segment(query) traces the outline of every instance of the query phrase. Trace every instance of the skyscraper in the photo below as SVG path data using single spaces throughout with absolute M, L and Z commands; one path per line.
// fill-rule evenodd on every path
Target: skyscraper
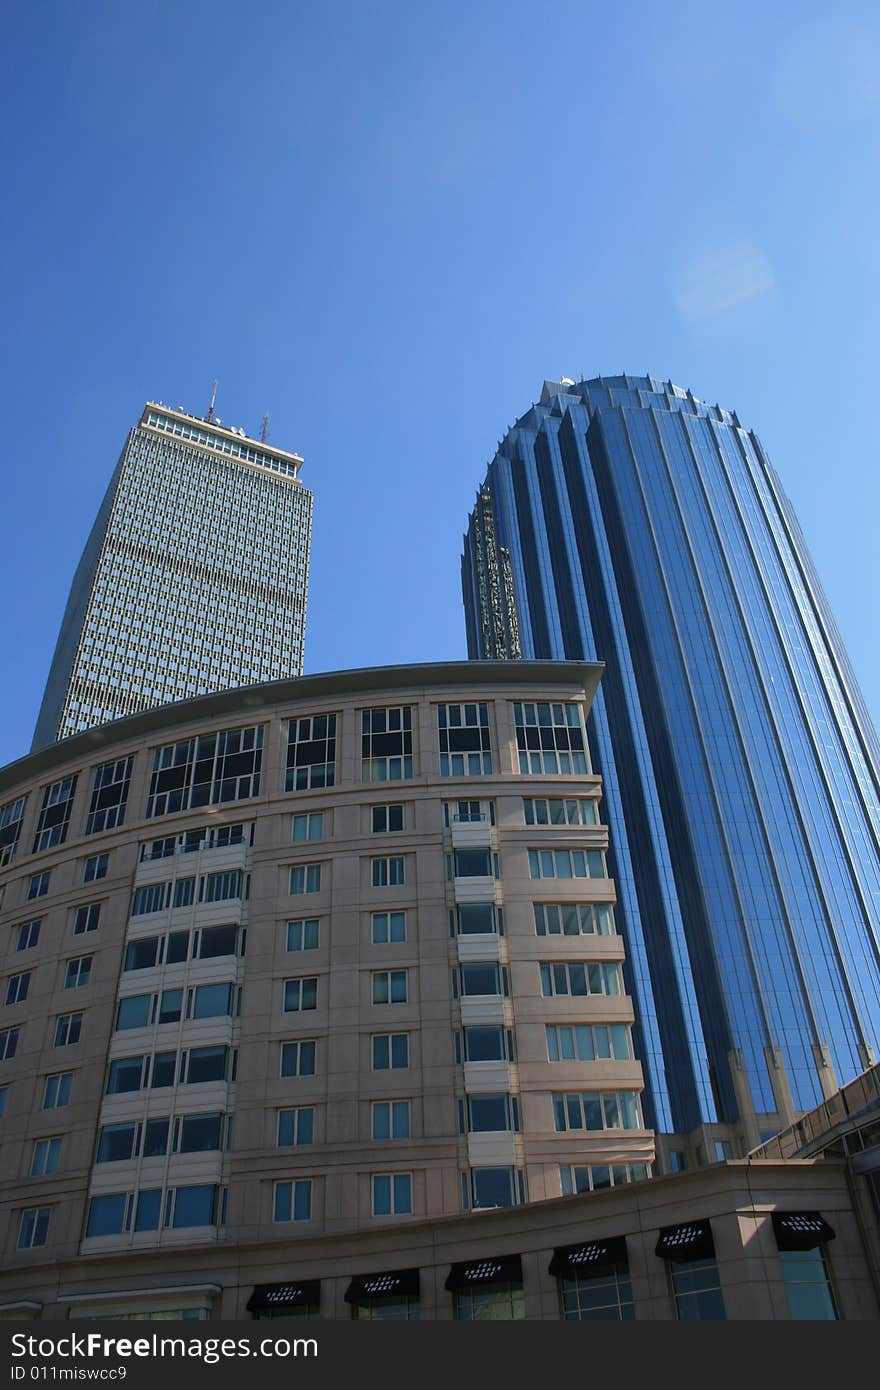
M 661 1133 L 699 1136 L 706 1157 L 723 1156 L 725 1143 L 743 1146 L 829 1095 L 870 1063 L 880 1034 L 880 762 L 878 743 L 790 503 L 757 437 L 730 412 L 650 377 L 545 382 L 540 399 L 508 432 L 490 466 L 465 538 L 462 572 L 470 656 L 603 659 L 607 668 L 589 723 L 594 765 L 604 778 L 620 924 L 626 943 L 650 1117 Z M 527 743 L 520 749 L 523 770 L 533 755 Z M 686 1145 L 669 1153 L 673 1165 L 684 1157 Z
M 31 746 L 38 749 L 80 731 L 138 711 L 204 693 L 302 674 L 311 523 L 312 495 L 298 479 L 303 458 L 224 426 L 212 414 L 206 420 L 155 403 L 147 403 L 138 425 L 130 432 L 74 577 Z

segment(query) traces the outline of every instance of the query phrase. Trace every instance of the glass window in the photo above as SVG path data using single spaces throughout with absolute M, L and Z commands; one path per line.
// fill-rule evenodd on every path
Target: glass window
M 73 930 L 73 934 L 82 934 L 97 930 L 99 924 L 101 904 L 89 904 L 80 906 L 75 909 Z
M 642 1128 L 638 1095 L 635 1091 L 621 1092 L 569 1093 L 562 1094 L 554 1093 L 552 1098 L 556 1131 L 570 1130 L 637 1129 Z
M 525 798 L 523 802 L 524 820 L 526 825 L 583 825 L 590 826 L 599 824 L 598 801 L 592 798 L 563 799 L 559 798 L 539 799 Z
M 138 887 L 134 892 L 131 909 L 131 916 L 142 915 L 163 911 L 171 888 L 170 883 L 161 883 Z
M 523 1289 L 520 1283 L 506 1282 L 472 1290 L 456 1291 L 454 1305 L 456 1320 L 519 1320 L 525 1318 Z
M 315 893 L 320 891 L 321 885 L 321 863 L 298 865 L 290 868 L 290 885 L 289 890 L 292 895 L 300 895 L 306 893 Z
M 317 1005 L 317 977 L 304 977 L 284 981 L 284 1012 L 314 1010 Z
M 404 858 L 399 856 L 372 859 L 372 887 L 403 886 L 405 879 Z
M 29 881 L 27 893 L 27 899 L 31 900 L 47 894 L 49 889 L 51 871 L 45 871 L 31 877 Z
M 402 942 L 406 940 L 406 912 L 392 912 L 373 913 L 371 919 L 371 939 L 373 944 L 386 944 Z
M 25 1002 L 28 995 L 31 976 L 31 971 L 11 975 L 6 981 L 5 1004 L 7 1006 Z
M 136 1155 L 137 1149 L 138 1125 L 133 1122 L 106 1126 L 101 1129 L 96 1162 L 101 1163 L 128 1160 Z
M 507 991 L 502 989 L 504 972 L 497 962 L 470 962 L 460 965 L 461 991 L 463 996 L 480 995 L 480 996 L 499 995 Z
M 136 1207 L 135 1230 L 159 1230 L 162 1193 L 161 1189 L 142 1190 L 138 1195 Z
M 315 1075 L 315 1054 L 316 1044 L 314 1040 L 281 1043 L 281 1077 Z
M 536 935 L 612 935 L 616 932 L 611 904 L 559 903 L 533 903 Z
M 323 835 L 323 812 L 318 812 L 295 815 L 292 819 L 292 842 L 298 842 L 321 839 Z
M 314 1107 L 298 1107 L 289 1109 L 283 1109 L 278 1112 L 277 1135 L 277 1145 L 281 1147 L 307 1145 L 313 1143 L 314 1129 Z
M 441 776 L 458 777 L 488 775 L 492 774 L 492 756 L 487 703 L 438 705 L 438 727 Z
M 371 1002 L 375 1005 L 384 1004 L 405 1003 L 407 999 L 407 970 L 393 970 L 391 971 L 373 971 L 371 978 Z
M 55 1047 L 77 1044 L 80 1038 L 83 1014 L 78 1012 L 57 1017 L 53 1043 Z
M 506 1029 L 499 1025 L 478 1025 L 464 1028 L 465 1050 L 465 1060 L 471 1062 L 505 1060 L 510 1060 L 510 1050 L 507 1045 Z
M 597 1165 L 560 1165 L 561 1188 L 563 1195 L 569 1195 L 608 1188 L 646 1180 L 652 1174 L 649 1165 L 642 1163 L 629 1164 Z
M 724 1320 L 726 1316 L 717 1263 L 715 1258 L 686 1262 L 668 1261 L 673 1287 L 677 1319 L 682 1320 Z
M 195 877 L 187 877 L 175 880 L 173 892 L 172 906 L 176 909 L 193 905 L 195 897 Z
M 372 1036 L 372 1065 L 374 1070 L 395 1069 L 404 1069 L 409 1067 L 408 1033 L 395 1033 Z
M 158 998 L 158 1004 L 157 1021 L 159 1025 L 179 1022 L 182 1016 L 183 990 L 177 987 L 176 989 L 164 990 Z
M 133 996 L 120 1000 L 117 1008 L 116 1031 L 132 1028 L 145 1027 L 151 1024 L 154 999 L 153 994 Z
M 4 866 L 12 861 L 16 851 L 28 797 L 24 797 L 0 807 L 0 866 Z
M 311 1179 L 275 1183 L 274 1218 L 275 1222 L 292 1221 L 305 1221 L 311 1219 L 312 1193 Z
M 567 775 L 588 773 L 585 733 L 581 708 L 578 704 L 538 703 L 517 704 L 513 706 L 520 773 L 528 775 Z
M 317 949 L 319 945 L 319 919 L 299 919 L 287 923 L 287 951 L 299 951 Z
M 174 1086 L 177 1067 L 177 1057 L 175 1052 L 162 1052 L 154 1055 L 150 1072 L 150 1089 L 164 1088 Z
M 411 779 L 413 775 L 412 707 L 399 707 L 366 709 L 361 712 L 362 730 L 362 782 L 385 782 Z
M 238 941 L 238 928 L 234 926 L 218 926 L 201 929 L 198 935 L 197 957 L 201 959 L 214 958 L 225 955 L 235 955 Z M 171 962 L 170 944 L 176 934 L 172 934 L 169 940 L 169 948 L 168 961 Z M 186 937 L 186 932 L 180 935 Z
M 371 807 L 371 833 L 389 833 L 402 831 L 404 827 L 404 819 L 403 804 L 398 803 L 392 804 L 375 806 Z
M 494 1094 L 486 1093 L 467 1096 L 467 1111 L 468 1131 L 473 1132 L 497 1132 L 518 1130 L 518 1107 L 514 1098 L 505 1093 Z
M 263 736 L 263 728 L 256 726 L 198 737 L 155 750 L 146 813 L 148 818 L 203 806 L 256 796 L 259 792 Z
M 177 1150 L 181 1153 L 203 1152 L 220 1150 L 222 1146 L 224 1117 L 223 1113 L 207 1113 L 209 1114 L 188 1115 L 181 1118 Z
M 170 1123 L 168 1118 L 146 1120 L 144 1127 L 144 1133 L 142 1151 L 144 1158 L 163 1156 L 167 1152 Z
M 75 776 L 57 782 L 44 788 L 41 809 L 38 817 L 32 850 L 35 854 L 64 843 L 68 829 L 77 780 Z
M 228 1049 L 223 1046 L 211 1046 L 191 1049 L 188 1055 L 186 1078 L 188 1084 L 226 1080 Z
M 498 934 L 500 922 L 498 913 L 494 905 L 490 903 L 475 903 L 471 904 L 459 904 L 455 910 L 457 930 L 458 934 Z
M 177 1188 L 174 1192 L 172 1228 L 188 1228 L 215 1224 L 215 1210 L 217 1195 L 217 1188 L 211 1185 L 196 1185 Z
M 454 877 L 493 877 L 493 856 L 489 849 L 478 848 L 469 848 L 454 850 Z
M 21 951 L 33 948 L 38 944 L 41 922 L 36 920 L 19 925 L 17 929 L 16 950 Z
M 603 878 L 607 877 L 604 853 L 598 850 L 538 849 L 529 849 L 530 878 L 541 879 Z
M 487 1167 L 471 1169 L 472 1204 L 474 1209 L 499 1208 L 515 1205 L 518 1199 L 516 1173 L 513 1167 Z
M 336 714 L 329 714 L 290 720 L 288 724 L 288 736 L 286 786 L 287 791 L 332 787 L 335 781 L 336 734 Z
M 789 1306 L 790 1315 L 793 1320 L 836 1320 L 838 1315 L 823 1247 L 819 1245 L 809 1250 L 784 1250 L 779 1253 Z
M 410 1137 L 410 1101 L 390 1101 L 374 1102 L 372 1106 L 372 1136 L 374 1140 L 403 1139 Z
M 579 1274 L 575 1277 L 566 1277 L 559 1279 L 564 1319 L 572 1320 L 635 1320 L 635 1308 L 628 1266 L 619 1262 L 611 1266 L 605 1266 L 594 1274 Z
M 42 1109 L 60 1108 L 69 1102 L 71 1093 L 73 1074 L 69 1072 L 49 1075 L 45 1078 Z
M 18 1028 L 4 1029 L 0 1031 L 0 1060 L 11 1060 L 15 1055 L 20 1032 Z
M 86 1230 L 86 1237 L 97 1237 L 120 1234 L 128 1229 L 130 1218 L 130 1193 L 117 1193 L 96 1196 L 91 1199 Z
M 17 1249 L 27 1249 L 45 1246 L 47 1242 L 51 1208 L 34 1208 L 22 1211 L 21 1215 L 17 1245 Z
M 117 827 L 123 824 L 134 758 L 129 757 L 96 767 L 85 833 L 89 835 Z
M 87 882 L 99 880 L 105 878 L 107 874 L 109 861 L 109 853 L 104 853 L 87 859 L 84 866 L 83 881 Z
M 235 1012 L 235 987 L 233 983 L 223 983 L 198 985 L 190 993 L 189 1016 L 193 1019 L 201 1019 L 228 1016 L 233 1016 Z M 172 992 L 179 995 L 179 990 Z
M 145 1072 L 147 1059 L 143 1055 L 127 1058 L 115 1059 L 111 1061 L 108 1075 L 107 1094 L 118 1094 L 140 1090 L 144 1084 Z
M 622 991 L 622 978 L 619 964 L 615 962 L 543 962 L 539 967 L 543 995 L 547 997 L 555 995 L 585 996 L 590 995 L 620 995 Z
M 30 1171 L 30 1176 L 43 1176 L 56 1172 L 59 1166 L 61 1153 L 62 1141 L 61 1135 L 38 1140 L 34 1143 Z
M 374 1216 L 412 1215 L 412 1175 L 408 1173 L 396 1173 L 394 1174 L 372 1174 L 372 1212 Z
M 247 897 L 248 877 L 240 870 L 214 872 L 203 877 L 200 884 L 200 901 L 207 903 L 237 899 Z

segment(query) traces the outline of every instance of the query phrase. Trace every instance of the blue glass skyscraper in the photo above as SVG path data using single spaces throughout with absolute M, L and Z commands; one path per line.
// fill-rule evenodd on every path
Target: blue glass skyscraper
M 465 537 L 462 573 L 470 656 L 602 659 L 607 667 L 591 717 L 593 763 L 604 779 L 620 930 L 624 931 L 652 1118 L 660 1133 L 698 1134 L 706 1157 L 720 1156 L 731 1139 L 742 1148 L 826 1097 L 871 1063 L 880 1032 L 880 749 L 792 508 L 757 437 L 730 411 L 707 405 L 682 388 L 643 376 L 545 382 L 540 400 L 509 430 L 490 465 Z

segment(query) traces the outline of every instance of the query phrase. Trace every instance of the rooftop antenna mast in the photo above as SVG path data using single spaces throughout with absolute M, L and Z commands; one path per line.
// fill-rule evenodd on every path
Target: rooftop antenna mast
M 268 415 L 264 415 L 262 419 L 260 440 L 264 443 L 267 442 L 268 435 L 269 419 Z
M 213 421 L 214 417 L 214 409 L 218 383 L 217 379 L 214 379 L 210 403 L 207 414 L 205 418 L 209 422 Z

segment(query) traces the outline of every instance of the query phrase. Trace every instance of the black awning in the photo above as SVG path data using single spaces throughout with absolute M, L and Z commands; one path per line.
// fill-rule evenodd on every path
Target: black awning
M 708 1220 L 683 1223 L 661 1229 L 654 1253 L 659 1257 L 679 1262 L 686 1262 L 714 1258 L 715 1250 L 710 1224 Z
M 604 1239 L 556 1248 L 549 1266 L 549 1273 L 554 1276 L 572 1278 L 610 1272 L 616 1266 L 628 1267 L 626 1237 L 612 1237 Z
M 453 1264 L 445 1283 L 445 1288 L 449 1291 L 478 1288 L 497 1284 L 522 1282 L 521 1258 L 519 1254 L 505 1257 L 487 1257 Z
M 375 1273 L 353 1277 L 344 1296 L 346 1302 L 359 1303 L 372 1298 L 419 1297 L 419 1269 L 410 1269 Z
M 835 1238 L 835 1232 L 819 1213 L 814 1211 L 785 1212 L 773 1211 L 772 1222 L 779 1251 L 806 1251 Z
M 320 1302 L 320 1280 L 256 1285 L 246 1307 L 250 1312 L 282 1308 L 294 1308 L 309 1305 L 319 1306 Z

